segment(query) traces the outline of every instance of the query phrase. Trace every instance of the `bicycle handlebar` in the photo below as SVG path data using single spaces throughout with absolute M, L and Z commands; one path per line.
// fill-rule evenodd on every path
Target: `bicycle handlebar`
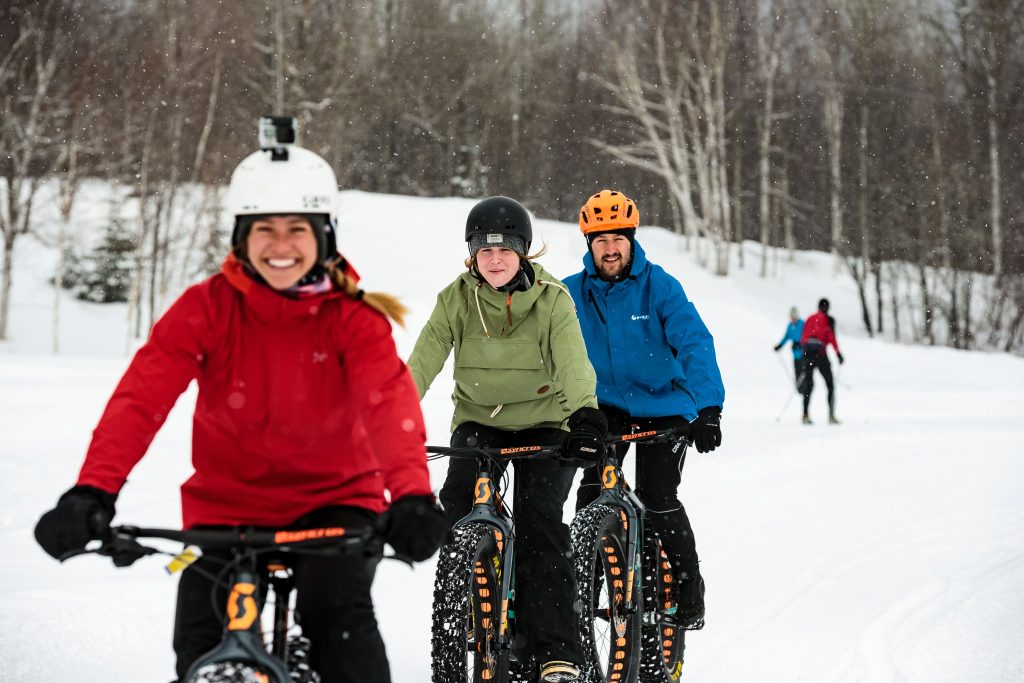
M 378 536 L 372 528 L 325 527 L 302 530 L 278 530 L 237 527 L 225 529 L 199 529 L 183 530 L 139 527 L 125 525 L 111 527 L 109 535 L 102 539 L 100 547 L 73 551 L 61 557 L 61 561 L 83 554 L 97 554 L 112 558 L 116 566 L 129 566 L 142 557 L 166 552 L 140 543 L 138 539 L 162 539 L 199 547 L 203 551 L 230 549 L 253 551 L 309 552 L 349 554 L 366 550 Z
M 499 448 L 457 447 L 426 446 L 427 453 L 458 458 L 476 458 L 482 455 L 495 458 L 512 459 L 528 459 L 561 458 L 563 451 L 562 446 L 543 446 L 536 445 Z M 689 425 L 657 430 L 652 430 L 608 436 L 605 442 L 608 446 L 624 443 L 641 442 L 652 443 L 682 439 L 690 440 L 691 432 Z

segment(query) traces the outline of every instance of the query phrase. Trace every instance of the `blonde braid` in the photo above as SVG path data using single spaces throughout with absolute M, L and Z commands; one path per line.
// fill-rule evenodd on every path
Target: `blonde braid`
M 385 315 L 400 326 L 404 327 L 404 319 L 408 311 L 407 307 L 401 303 L 399 299 L 393 295 L 381 292 L 366 292 L 358 287 L 357 283 L 348 277 L 344 269 L 344 259 L 327 264 L 326 269 L 333 282 L 343 291 L 352 298 L 363 301 L 372 308 Z

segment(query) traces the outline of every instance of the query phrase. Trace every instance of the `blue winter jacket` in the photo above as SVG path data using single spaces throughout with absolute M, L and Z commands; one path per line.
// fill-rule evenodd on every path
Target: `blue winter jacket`
M 584 257 L 584 270 L 563 280 L 575 302 L 590 361 L 598 375 L 597 396 L 600 404 L 613 406 L 637 417 L 657 417 L 677 415 L 693 420 L 701 408 L 724 405 L 724 387 L 717 363 L 712 337 L 678 281 L 658 266 L 648 262 L 639 242 L 634 242 L 631 272 L 625 281 L 613 283 L 599 279 L 590 250 Z
M 787 327 L 783 337 L 778 344 L 780 346 L 784 344 L 788 341 L 792 342 L 792 351 L 794 359 L 802 359 L 803 353 L 800 343 L 804 325 L 804 321 L 801 319 L 794 322 L 790 322 Z

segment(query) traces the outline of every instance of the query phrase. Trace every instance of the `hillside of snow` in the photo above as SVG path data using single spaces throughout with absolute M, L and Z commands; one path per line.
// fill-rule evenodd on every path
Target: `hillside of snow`
M 697 265 L 676 234 L 645 227 L 637 234 L 649 257 L 679 279 L 713 334 L 726 387 L 723 448 L 711 454 L 688 455 L 681 493 L 694 528 L 707 586 L 707 627 L 689 636 L 684 680 L 693 682 L 790 681 L 1024 681 L 1024 444 L 1024 359 L 1007 355 L 911 346 L 867 338 L 860 331 L 858 297 L 848 276 L 835 277 L 826 254 L 801 252 L 772 279 L 757 278 L 757 247 L 749 242 L 747 268 L 720 279 Z M 61 355 L 50 353 L 53 250 L 28 236 L 17 243 L 9 341 L 0 343 L 0 539 L 7 556 L 0 566 L 0 681 L 132 683 L 173 679 L 170 637 L 176 583 L 153 557 L 121 570 L 94 556 L 59 565 L 38 549 L 30 533 L 38 517 L 73 483 L 92 430 L 127 361 L 125 307 L 62 299 Z M 472 200 L 415 198 L 342 192 L 340 246 L 362 274 L 365 289 L 397 293 L 412 310 L 407 329 L 395 329 L 400 352 L 407 356 L 441 289 L 459 274 L 466 253 L 462 227 Z M 432 561 L 413 569 L 385 562 L 374 587 L 395 682 L 428 682 Z M 830 297 L 846 362 L 838 371 L 837 412 L 844 424 L 829 427 L 823 382 L 818 377 L 811 409 L 814 426 L 800 425 L 799 397 L 792 399 L 790 355 L 771 351 L 783 333 L 791 304 L 810 314 L 820 296 Z M 171 527 L 180 523 L 177 487 L 188 475 L 192 389 L 183 396 L 118 500 L 119 522 Z M 547 244 L 544 267 L 558 277 L 580 270 L 584 244 L 574 224 L 538 220 L 533 245 Z M 451 413 L 449 369 L 440 376 L 423 402 L 431 444 L 446 444 Z M 74 230 L 98 233 L 106 211 L 95 187 L 79 201 Z M 53 217 L 44 202 L 36 217 L 45 235 Z M 445 463 L 431 465 L 435 489 L 443 482 Z

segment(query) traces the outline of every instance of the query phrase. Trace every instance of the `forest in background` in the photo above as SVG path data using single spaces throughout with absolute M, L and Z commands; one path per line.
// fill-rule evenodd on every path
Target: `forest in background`
M 0 183 L 0 340 L 6 337 L 15 240 L 30 231 L 58 246 L 57 284 L 70 285 L 85 254 L 76 251 L 70 215 L 83 180 L 96 177 L 124 188 L 102 245 L 127 264 L 120 288 L 141 335 L 159 312 L 175 278 L 207 273 L 225 249 L 221 194 L 233 167 L 255 147 L 255 118 L 268 113 L 297 115 L 303 143 L 332 163 L 342 188 L 427 196 L 512 195 L 541 217 L 572 221 L 585 197 L 604 186 L 620 189 L 636 198 L 644 224 L 660 224 L 687 235 L 700 263 L 726 277 L 738 242 L 759 241 L 758 256 L 737 263 L 774 278 L 796 248 L 833 251 L 838 276 L 853 278 L 861 295 L 861 323 L 868 332 L 907 341 L 1022 352 L 1024 342 L 1024 0 L 694 0 L 421 0 L 232 0 L 8 0 L 0 10 Z M 38 226 L 31 221 L 34 203 L 47 180 L 59 183 L 60 226 Z M 169 253 L 210 254 L 174 262 Z

